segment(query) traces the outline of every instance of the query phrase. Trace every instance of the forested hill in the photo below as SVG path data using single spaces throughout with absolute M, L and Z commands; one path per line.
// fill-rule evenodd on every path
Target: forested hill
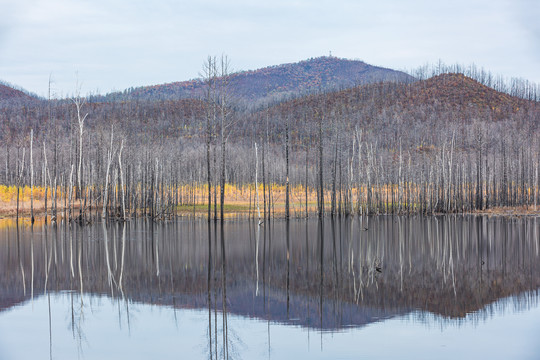
M 358 60 L 350 60 L 333 57 L 319 57 L 295 63 L 278 65 L 255 70 L 234 73 L 229 76 L 231 94 L 240 101 L 255 102 L 277 100 L 322 91 L 349 88 L 357 85 L 384 81 L 401 82 L 410 82 L 414 78 L 402 72 L 370 65 Z M 131 98 L 152 100 L 157 99 L 199 98 L 204 94 L 204 84 L 200 79 L 131 89 L 121 93 L 113 93 L 105 96 L 103 100 L 111 100 Z
M 321 94 L 313 94 L 277 104 L 272 109 L 273 113 L 287 114 L 294 113 L 299 116 L 307 111 L 317 109 L 322 103 L 326 109 L 341 112 L 345 111 L 350 114 L 354 114 L 368 110 L 371 114 L 383 111 L 387 112 L 420 109 L 429 109 L 430 113 L 435 114 L 439 111 L 443 111 L 452 109 L 471 114 L 478 112 L 488 111 L 495 118 L 507 117 L 521 109 L 538 109 L 536 101 L 510 95 L 487 86 L 463 74 L 451 73 L 443 73 L 424 80 L 420 80 L 413 83 L 377 83 L 354 87 L 349 89 Z
M 0 83 L 0 102 L 3 101 L 17 99 L 29 99 L 32 97 L 21 91 L 13 88 L 4 84 Z

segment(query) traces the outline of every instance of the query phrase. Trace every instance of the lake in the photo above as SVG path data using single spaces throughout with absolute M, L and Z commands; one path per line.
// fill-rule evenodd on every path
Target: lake
M 202 219 L 183 219 L 159 223 L 143 220 L 107 224 L 98 222 L 85 226 L 62 223 L 55 225 L 0 222 L 0 359 L 168 359 L 177 358 L 200 359 L 434 359 L 478 358 L 501 359 L 540 359 L 540 306 L 539 302 L 540 276 L 540 220 L 533 217 L 437 216 L 375 216 L 323 220 L 272 220 L 261 226 L 247 219 L 229 219 L 222 225 Z

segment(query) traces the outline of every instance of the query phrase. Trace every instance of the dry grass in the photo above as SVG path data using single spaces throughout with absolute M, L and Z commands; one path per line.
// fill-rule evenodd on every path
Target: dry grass
M 533 206 L 521 206 L 517 207 L 497 207 L 491 208 L 484 210 L 477 210 L 472 213 L 476 214 L 495 216 L 540 216 L 540 206 L 537 207 Z
M 225 187 L 225 204 L 224 213 L 228 215 L 247 215 L 258 216 L 255 184 L 239 186 L 228 184 Z M 178 196 L 183 199 L 184 204 L 178 206 L 177 211 L 180 215 L 190 215 L 205 216 L 207 212 L 208 189 L 206 185 L 197 186 L 185 185 L 178 189 Z M 285 185 L 269 184 L 267 188 L 267 206 L 271 201 L 270 212 L 273 217 L 285 217 Z M 10 218 L 16 216 L 17 187 L 0 185 L 0 218 Z M 478 214 L 508 216 L 540 216 L 540 207 L 528 206 L 530 207 L 503 207 L 487 209 L 482 211 L 478 210 L 472 213 Z M 291 206 L 290 211 L 291 217 L 306 217 L 305 188 L 301 185 L 291 186 L 290 192 Z M 30 216 L 30 188 L 26 186 L 20 188 L 19 217 Z M 45 214 L 45 191 L 43 187 L 35 186 L 34 191 L 34 215 L 41 215 Z M 307 213 L 312 214 L 317 211 L 317 194 L 315 189 L 308 188 Z M 259 184 L 259 198 L 258 205 L 262 216 L 264 211 L 263 206 L 263 185 Z M 352 189 L 353 202 L 355 202 L 360 192 L 362 198 L 368 189 L 363 187 L 359 189 Z M 384 199 L 390 187 L 384 186 L 379 189 L 373 188 L 373 191 L 378 191 L 380 197 Z M 64 203 L 63 197 L 64 195 L 58 187 L 59 199 L 57 203 L 60 211 L 62 207 Z M 329 210 L 330 191 L 325 191 L 325 208 Z M 48 188 L 48 208 L 51 208 L 51 192 Z M 418 190 L 415 186 L 411 184 L 412 193 Z M 164 194 L 170 194 L 169 189 L 164 189 Z M 397 185 L 393 185 L 397 197 Z M 218 198 L 220 190 L 218 186 L 217 191 Z M 78 201 L 74 205 L 78 209 Z M 215 197 L 212 193 L 212 202 Z M 167 202 L 168 197 L 162 201 Z M 218 203 L 218 214 L 220 209 Z M 212 215 L 214 210 L 212 204 Z

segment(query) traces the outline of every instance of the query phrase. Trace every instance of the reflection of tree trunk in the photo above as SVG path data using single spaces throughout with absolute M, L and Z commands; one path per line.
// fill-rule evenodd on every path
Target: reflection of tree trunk
M 256 277 L 256 291 L 255 293 L 257 297 L 259 294 L 259 263 L 258 259 L 259 247 L 259 240 L 260 226 L 257 226 L 256 235 L 256 246 L 255 257 Z
M 69 242 L 70 250 L 69 248 L 70 254 L 70 263 L 71 277 L 74 278 L 74 274 L 73 255 L 73 246 L 75 231 L 72 230 L 69 238 Z M 62 231 L 62 235 L 63 234 L 67 231 Z
M 208 314 L 208 326 L 209 326 L 208 330 L 209 348 L 210 360 L 213 360 L 212 335 L 212 311 L 211 306 L 212 308 L 211 297 L 211 284 L 212 262 L 212 254 L 211 231 L 210 210 L 210 206 L 209 204 L 208 214 L 209 214 L 207 226 L 208 230 L 208 261 L 207 268 L 208 266 L 207 279 L 207 288 Z M 209 191 L 209 200 L 210 198 L 210 189 Z
M 286 225 L 286 245 L 287 247 L 286 252 L 287 270 L 286 281 L 287 303 L 287 319 L 289 319 L 290 303 L 290 223 L 288 218 L 287 216 Z
M 160 274 L 159 255 L 159 242 L 160 236 L 157 236 L 156 238 L 155 245 L 156 263 L 156 276 L 158 279 L 158 281 L 160 281 L 160 277 L 159 279 Z M 151 236 L 154 243 L 154 235 Z M 153 231 L 152 230 L 152 235 L 153 233 Z
M 49 273 L 53 255 L 53 249 L 49 247 L 48 239 L 47 234 L 47 226 L 43 227 L 43 242 L 45 249 L 44 253 L 45 255 L 45 279 L 44 294 L 46 294 L 48 289 L 48 281 Z
M 336 233 L 335 224 L 336 220 L 333 218 L 329 221 L 331 221 L 332 243 L 332 250 L 333 254 L 332 258 L 334 278 L 334 295 L 336 300 L 338 299 L 339 279 L 338 281 L 337 259 L 336 237 Z
M 53 359 L 52 352 L 52 325 L 51 310 L 51 306 L 50 293 L 48 293 L 48 314 L 49 334 L 49 352 L 50 358 L 51 360 Z
M 81 310 L 82 312 L 83 300 L 83 285 L 82 264 L 82 248 L 83 244 L 82 239 L 82 228 L 78 228 L 79 232 L 78 251 L 78 268 L 80 284 L 81 304 Z
M 226 260 L 225 245 L 224 228 L 223 217 L 220 225 L 221 244 L 222 266 L 222 307 L 223 315 L 222 313 L 223 323 L 223 346 L 224 358 L 228 360 L 228 336 L 227 313 L 226 278 Z
M 306 216 L 305 225 L 305 235 L 306 253 L 309 256 L 306 256 L 306 271 L 305 273 L 309 276 L 310 272 L 309 261 L 310 258 L 309 253 L 310 255 L 309 249 L 308 222 L 308 220 Z M 310 301 L 308 301 L 307 304 L 307 314 L 309 315 L 310 313 Z M 308 320 L 308 342 L 309 340 L 309 328 L 311 325 L 311 321 Z M 310 319 L 310 316 L 307 318 Z
M 120 272 L 118 284 L 119 290 L 122 296 L 123 297 L 124 297 L 123 284 L 123 278 L 124 264 L 125 254 L 126 234 L 126 224 L 124 221 L 122 229 L 122 240 L 121 259 Z
M 320 252 L 319 266 L 320 268 L 320 302 L 319 306 L 320 306 L 319 310 L 320 316 L 320 327 L 322 330 L 323 322 L 323 296 L 324 276 L 323 267 L 324 263 L 323 259 L 324 249 L 324 228 L 323 219 L 319 217 L 318 224 L 318 236 Z
M 215 217 L 214 226 L 214 249 L 216 256 L 212 258 L 214 266 L 213 265 L 214 273 L 214 333 L 215 339 L 214 343 L 216 360 L 218 356 L 218 346 L 217 315 L 218 310 L 217 303 L 218 305 L 217 283 L 217 275 L 215 263 L 216 259 L 218 255 L 217 248 L 217 217 Z
M 266 315 L 266 225 L 263 230 L 263 262 L 262 266 L 263 296 L 263 300 L 264 312 Z
M 33 223 L 31 226 L 31 298 L 33 304 L 34 294 L 34 238 Z
M 113 283 L 113 276 L 111 268 L 110 263 L 108 240 L 108 234 L 105 222 L 102 222 L 103 233 L 104 241 L 104 247 L 106 260 L 107 272 L 107 278 L 111 293 L 111 298 L 114 298 Z
M 16 223 L 16 227 L 17 245 L 17 250 L 19 261 L 20 270 L 21 270 L 23 289 L 23 295 L 26 296 L 26 288 L 25 277 L 25 273 L 23 265 L 23 261 L 21 253 L 20 244 L 20 236 L 19 223 L 17 219 Z

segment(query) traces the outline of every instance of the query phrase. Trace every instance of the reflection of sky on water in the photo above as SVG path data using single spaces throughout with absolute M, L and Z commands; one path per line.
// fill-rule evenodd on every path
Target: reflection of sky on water
M 365 359 L 469 359 L 536 359 L 540 353 L 537 337 L 540 332 L 540 306 L 533 294 L 525 306 L 523 299 L 506 298 L 477 313 L 467 315 L 465 319 L 452 320 L 428 313 L 417 312 L 356 328 L 320 332 L 306 327 L 290 326 L 234 315 L 228 315 L 229 341 L 229 358 L 258 359 Z M 53 359 L 173 359 L 208 359 L 208 311 L 180 309 L 135 303 L 127 303 L 105 297 L 85 295 L 82 316 L 80 310 L 80 298 L 76 293 L 73 297 L 75 327 L 72 327 L 72 310 L 71 293 L 51 295 L 52 355 Z M 0 360 L 50 358 L 49 331 L 49 304 L 47 295 L 0 313 Z M 221 345 L 221 314 L 218 312 L 218 344 Z

